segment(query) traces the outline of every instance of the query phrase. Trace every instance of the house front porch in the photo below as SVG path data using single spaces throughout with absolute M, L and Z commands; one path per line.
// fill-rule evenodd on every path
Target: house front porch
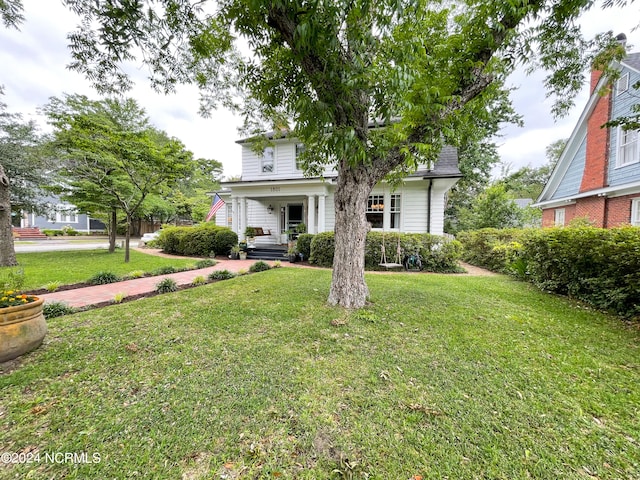
M 237 233 L 240 240 L 246 240 L 245 231 L 247 227 L 262 229 L 262 233 L 255 237 L 254 243 L 256 248 L 273 245 L 285 245 L 301 230 L 315 234 L 334 227 L 327 224 L 333 213 L 333 208 L 327 209 L 327 203 L 334 201 L 327 183 L 321 179 L 304 179 L 287 182 L 279 182 L 277 186 L 270 182 L 229 182 L 223 185 L 227 188 L 219 194 L 226 203 L 225 207 L 219 210 L 216 216 L 216 224 L 228 226 Z

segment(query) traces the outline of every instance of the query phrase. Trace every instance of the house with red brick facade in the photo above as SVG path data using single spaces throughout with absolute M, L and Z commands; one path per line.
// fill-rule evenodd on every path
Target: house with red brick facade
M 602 95 L 607 81 L 599 71 L 592 71 L 589 100 L 543 191 L 534 205 L 543 209 L 542 227 L 566 226 L 573 218 L 586 218 L 596 226 L 610 228 L 625 224 L 640 225 L 640 132 L 636 130 L 625 130 L 621 127 L 602 127 L 608 121 L 632 114 L 632 106 L 640 103 L 640 53 L 632 53 L 615 66 L 620 70 L 620 76 L 608 93 Z

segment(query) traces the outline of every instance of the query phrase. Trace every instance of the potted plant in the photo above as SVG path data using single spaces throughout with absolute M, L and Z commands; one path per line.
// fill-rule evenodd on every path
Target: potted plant
M 231 247 L 230 254 L 230 259 L 235 260 L 239 259 L 241 251 L 240 245 L 235 245 Z
M 247 252 L 246 250 L 242 250 L 239 252 L 239 256 L 240 260 L 246 260 L 247 258 Z
M 24 276 L 22 272 L 10 272 L 8 278 L 0 279 L 0 363 L 13 359 L 38 347 L 46 335 L 47 329 L 42 307 L 45 300 L 32 295 L 21 294 L 19 290 L 24 282 Z
M 287 254 L 288 254 L 289 262 L 294 263 L 298 260 L 299 256 L 299 254 L 295 245 L 289 247 Z
M 295 232 L 298 234 L 302 234 L 307 232 L 307 228 L 305 223 L 299 223 L 295 228 Z
M 249 247 L 253 247 L 255 242 L 256 231 L 255 227 L 247 226 L 244 233 L 245 236 Z

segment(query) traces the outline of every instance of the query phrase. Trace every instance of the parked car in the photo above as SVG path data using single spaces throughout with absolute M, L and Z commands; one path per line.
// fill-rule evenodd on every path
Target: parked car
M 157 231 L 150 233 L 145 233 L 140 239 L 139 244 L 140 246 L 145 245 L 151 241 L 158 239 L 161 232 L 161 230 L 157 230 Z

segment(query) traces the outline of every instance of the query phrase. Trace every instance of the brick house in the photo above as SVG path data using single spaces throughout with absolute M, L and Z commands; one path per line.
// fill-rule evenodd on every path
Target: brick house
M 595 226 L 609 228 L 625 224 L 640 225 L 640 132 L 636 130 L 625 131 L 620 127 L 602 128 L 607 121 L 632 114 L 632 105 L 640 104 L 640 53 L 632 53 L 616 66 L 622 73 L 611 90 L 603 96 L 601 89 L 606 86 L 606 80 L 599 71 L 592 71 L 590 89 L 591 95 L 563 152 L 543 191 L 534 206 L 542 208 L 542 227 L 567 225 L 573 218 L 588 218 Z

